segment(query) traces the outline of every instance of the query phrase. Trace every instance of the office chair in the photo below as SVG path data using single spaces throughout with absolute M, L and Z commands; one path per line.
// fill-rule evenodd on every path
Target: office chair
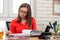
M 7 29 L 10 30 L 10 21 L 6 21 Z

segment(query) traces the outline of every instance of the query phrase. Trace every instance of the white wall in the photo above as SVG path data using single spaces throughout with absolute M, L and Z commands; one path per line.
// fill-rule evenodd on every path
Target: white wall
M 52 22 L 57 21 L 59 25 L 60 23 L 60 16 L 54 15 L 53 14 L 53 10 L 52 12 L 53 8 L 52 9 L 53 5 L 51 4 L 53 4 L 53 0 L 36 0 L 36 19 L 38 27 L 41 26 L 47 25 L 49 21 Z M 39 25 L 42 24 L 44 25 Z

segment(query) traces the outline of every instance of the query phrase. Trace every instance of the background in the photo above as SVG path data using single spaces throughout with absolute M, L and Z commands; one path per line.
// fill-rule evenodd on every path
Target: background
M 49 22 L 50 22 L 54 23 L 52 22 L 57 21 L 60 26 L 60 16 L 56 15 L 53 15 L 53 0 L 0 0 L 0 20 L 3 20 L 10 21 L 16 17 L 17 17 L 18 12 L 18 8 L 20 5 L 20 4 L 25 2 L 30 4 L 32 9 L 32 16 L 36 19 L 37 25 L 38 30 L 39 28 L 43 28 L 44 29 Z

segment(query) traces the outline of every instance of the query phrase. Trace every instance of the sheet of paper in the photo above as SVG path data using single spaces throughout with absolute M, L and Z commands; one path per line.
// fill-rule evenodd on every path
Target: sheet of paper
M 30 32 L 33 30 L 22 30 L 22 34 L 26 35 L 30 35 Z

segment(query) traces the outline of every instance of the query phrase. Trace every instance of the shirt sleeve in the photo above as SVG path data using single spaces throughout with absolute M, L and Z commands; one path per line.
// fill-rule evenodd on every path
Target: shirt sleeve
M 15 33 L 15 28 L 13 20 L 10 24 L 10 31 L 13 33 Z
M 32 20 L 32 30 L 36 30 L 36 21 L 33 17 Z

